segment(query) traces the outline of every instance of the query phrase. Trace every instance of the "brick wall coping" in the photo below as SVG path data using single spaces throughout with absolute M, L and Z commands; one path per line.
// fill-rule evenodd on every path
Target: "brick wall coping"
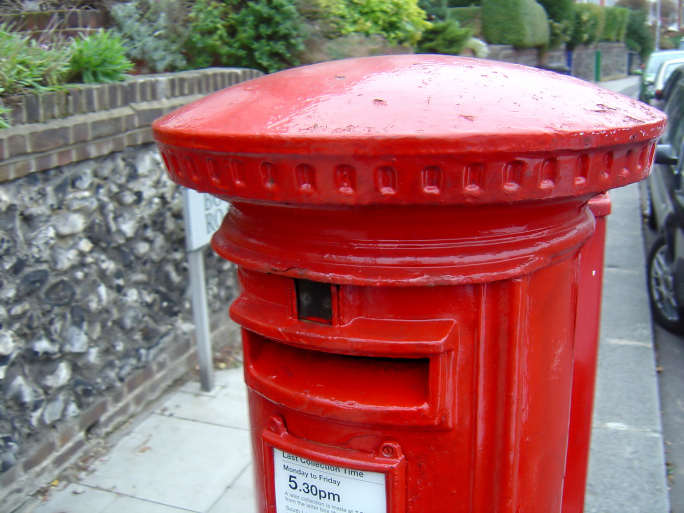
M 261 71 L 239 68 L 210 68 L 199 70 L 132 77 L 125 82 L 113 84 L 85 85 L 56 92 L 23 95 L 12 108 L 13 127 L 0 130 L 0 183 L 22 177 L 31 173 L 105 155 L 131 146 L 152 142 L 151 123 L 157 118 L 204 95 L 262 75 Z
M 73 37 L 80 35 L 86 36 L 107 25 L 109 15 L 104 11 L 89 9 L 63 9 L 61 10 L 18 12 L 0 13 L 0 23 L 6 24 L 14 31 L 27 33 L 33 38 L 40 38 L 45 31 L 50 31 L 52 36 Z

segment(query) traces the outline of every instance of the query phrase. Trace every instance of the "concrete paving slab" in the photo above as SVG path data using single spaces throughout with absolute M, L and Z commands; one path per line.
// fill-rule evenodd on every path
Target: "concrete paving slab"
M 57 490 L 53 491 L 46 502 L 40 504 L 34 511 L 34 513 L 101 513 L 117 499 L 117 494 L 71 483 L 63 490 Z M 80 492 L 78 494 L 74 493 L 76 491 Z
M 86 476 L 83 481 L 85 485 L 116 492 L 142 499 L 192 511 L 204 512 L 220 497 L 228 483 L 232 482 L 242 471 L 251 459 L 250 437 L 248 431 L 167 416 L 153 414 L 119 442 L 106 464 L 100 465 L 94 473 Z
M 249 464 L 235 482 L 227 489 L 221 497 L 207 513 L 256 513 L 256 508 L 255 493 L 253 475 L 253 466 Z
M 667 488 L 663 477 L 662 448 L 662 439 L 659 434 L 654 432 L 598 428 L 594 428 L 592 435 L 592 447 L 599 448 L 600 458 L 593 454 L 590 465 L 585 507 L 585 513 L 670 513 L 667 497 Z
M 644 271 L 637 273 L 606 267 L 604 271 L 604 298 L 602 306 L 602 314 L 601 335 L 615 340 L 628 340 L 652 345 L 652 324 L 645 287 Z
M 241 386 L 229 386 L 215 387 L 213 394 L 180 391 L 162 405 L 156 413 L 163 415 L 186 419 L 245 430 L 249 430 L 249 417 L 247 403 L 246 387 L 243 383 Z
M 659 414 L 657 389 L 652 386 L 644 386 L 644 383 L 651 383 L 657 379 L 653 362 L 653 348 L 650 343 L 607 337 L 603 337 L 602 358 L 600 362 L 600 378 L 597 383 L 594 421 L 594 426 L 604 426 L 608 424 L 621 424 L 633 429 L 651 430 L 659 433 L 661 429 Z
M 186 513 L 194 510 L 181 509 L 162 504 L 120 495 L 114 500 L 115 501 L 100 513 Z

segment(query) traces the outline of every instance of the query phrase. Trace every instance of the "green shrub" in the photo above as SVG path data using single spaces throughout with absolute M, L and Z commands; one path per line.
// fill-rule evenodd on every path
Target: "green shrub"
M 254 1 L 230 0 L 219 2 L 208 0 L 199 0 L 194 5 L 190 15 L 191 23 L 189 36 L 186 42 L 186 48 L 192 67 L 199 68 L 211 66 L 232 66 L 256 68 L 270 73 L 299 64 L 296 55 L 303 47 L 303 20 L 294 6 L 288 0 L 258 0 Z
M 591 45 L 599 41 L 605 25 L 607 9 L 596 4 L 585 3 L 581 4 L 576 3 L 571 35 L 567 45 L 570 50 L 580 45 Z
M 380 35 L 392 43 L 403 43 L 416 44 L 420 39 L 422 32 L 429 27 L 430 23 L 426 21 L 427 14 L 419 7 L 416 0 L 319 0 L 328 18 L 336 28 L 340 35 L 347 35 L 356 32 L 367 35 Z
M 506 44 L 522 48 L 549 46 L 549 29 L 548 18 L 543 7 L 533 0 L 482 0 L 482 33 L 489 44 Z
M 96 83 L 110 83 L 124 80 L 127 72 L 133 67 L 133 63 L 126 57 L 126 51 L 119 37 L 104 30 L 100 30 L 88 36 L 74 39 L 69 48 L 69 63 L 68 82 L 80 82 L 89 84 Z
M 231 45 L 231 38 L 237 31 L 232 16 L 233 12 L 229 3 L 210 0 L 196 0 L 189 17 L 191 23 L 188 38 L 185 43 L 185 50 L 188 56 L 190 67 L 195 68 L 204 68 L 212 66 L 232 66 L 232 60 L 237 59 Z
M 458 21 L 452 19 L 446 21 L 438 22 L 434 22 L 431 27 L 424 32 L 417 48 L 420 53 L 429 53 L 459 55 L 465 47 L 468 40 L 472 37 L 473 33 L 472 29 L 467 27 L 461 27 Z
M 287 67 L 296 66 L 298 62 L 295 55 L 302 48 L 303 34 L 303 26 L 301 17 L 292 4 L 286 0 L 259 0 L 246 2 L 240 11 L 234 15 L 235 24 L 238 28 L 234 41 L 236 52 L 243 55 L 244 59 L 240 65 L 247 67 L 256 68 L 270 73 Z
M 64 83 L 68 68 L 69 50 L 66 45 L 57 41 L 36 41 L 26 35 L 14 33 L 8 30 L 7 25 L 0 25 L 0 97 L 23 93 L 32 90 L 44 90 L 54 88 Z
M 614 42 L 625 40 L 624 39 L 629 12 L 627 9 L 619 7 L 611 7 L 605 9 L 605 25 L 601 35 L 601 41 Z
M 187 24 L 184 23 L 186 14 L 182 6 L 174 0 L 133 0 L 132 2 L 113 5 L 110 12 L 116 26 L 113 32 L 120 37 L 126 50 L 127 57 L 137 63 L 150 67 L 156 72 L 172 71 L 182 69 L 186 66 L 186 60 L 182 53 L 184 43 L 187 38 Z

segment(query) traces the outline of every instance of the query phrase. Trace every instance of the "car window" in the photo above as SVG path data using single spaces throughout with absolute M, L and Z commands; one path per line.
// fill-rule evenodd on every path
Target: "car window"
M 668 51 L 661 53 L 656 53 L 652 54 L 647 63 L 645 71 L 645 74 L 649 74 L 654 75 L 657 71 L 660 65 L 664 62 L 675 58 L 684 57 L 684 52 L 674 51 Z
M 675 86 L 665 108 L 665 112 L 668 116 L 667 129 L 663 139 L 665 143 L 669 143 L 674 150 L 679 152 L 684 136 L 684 77 Z
M 680 65 L 680 66 L 676 68 L 672 74 L 668 79 L 663 89 L 663 92 L 661 98 L 662 100 L 667 101 L 669 98 L 674 88 L 676 83 L 684 76 L 684 66 Z
M 671 63 L 668 63 L 664 73 L 663 83 L 664 82 L 671 76 L 675 69 L 676 69 L 684 63 L 681 61 L 675 61 Z

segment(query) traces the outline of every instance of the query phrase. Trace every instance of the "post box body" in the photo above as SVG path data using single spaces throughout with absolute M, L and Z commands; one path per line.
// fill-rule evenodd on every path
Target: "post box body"
M 563 491 L 563 513 L 583 513 L 584 505 L 589 455 L 598 351 L 601 305 L 601 299 L 606 230 L 606 218 L 610 213 L 610 200 L 607 194 L 602 194 L 590 200 L 589 207 L 595 217 L 595 232 L 582 249 L 580 259 L 578 302 L 575 331 L 575 342 L 573 354 L 573 374 L 571 408 L 566 466 L 566 474 Z
M 573 384 L 573 361 L 583 247 L 594 231 L 594 217 L 586 204 L 596 193 L 646 177 L 664 120 L 657 111 L 582 82 L 518 66 L 440 56 L 400 56 L 335 62 L 287 71 L 234 87 L 169 115 L 154 125 L 155 135 L 173 180 L 233 202 L 212 244 L 216 252 L 239 265 L 240 295 L 231 308 L 231 317 L 242 325 L 259 512 L 311 511 L 398 512 L 559 512 L 562 506 Z
M 243 268 L 240 272 L 241 295 L 232 306 L 231 316 L 244 327 L 245 369 L 249 395 L 260 512 L 275 504 L 273 448 L 335 466 L 387 472 L 397 483 L 387 490 L 390 511 L 438 512 L 495 511 L 559 511 L 565 462 L 572 371 L 573 333 L 580 247 L 593 228 L 591 215 L 569 216 L 565 208 L 530 208 L 522 219 L 497 207 L 488 212 L 479 209 L 459 211 L 396 209 L 376 212 L 386 223 L 365 212 L 347 234 L 351 239 L 366 222 L 396 241 L 400 230 L 413 234 L 412 244 L 430 244 L 415 238 L 427 225 L 445 234 L 466 223 L 472 237 L 447 240 L 452 244 L 478 245 L 476 237 L 492 230 L 491 221 L 502 231 L 518 232 L 521 225 L 570 236 L 540 258 L 541 268 L 512 278 L 510 265 L 502 266 L 477 283 L 424 286 L 341 283 L 345 277 L 329 274 L 325 281 L 332 284 L 332 326 L 298 320 L 296 279 Z M 284 233 L 285 212 L 273 212 L 273 218 L 259 220 L 279 227 L 278 233 L 293 244 L 291 248 L 278 247 L 279 253 L 299 251 L 297 233 Z M 502 265 L 513 248 L 496 248 L 490 239 L 478 259 L 499 250 Z M 322 226 L 292 222 L 290 227 L 321 235 Z M 221 254 L 230 249 L 221 230 L 216 247 Z M 348 244 L 338 227 L 334 235 L 343 248 Z M 351 212 L 332 211 L 331 216 L 347 217 Z M 316 221 L 333 222 L 317 212 Z M 239 203 L 231 215 L 243 215 Z M 362 465 L 371 456 L 372 467 Z M 392 457 L 384 456 L 389 445 Z

